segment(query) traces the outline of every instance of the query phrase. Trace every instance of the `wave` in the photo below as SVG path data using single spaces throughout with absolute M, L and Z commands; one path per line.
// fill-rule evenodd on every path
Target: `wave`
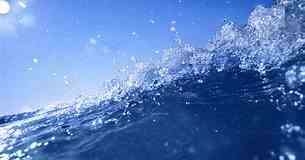
M 270 9 L 259 5 L 251 14 L 247 24 L 242 26 L 227 21 L 206 48 L 195 48 L 180 41 L 177 47 L 166 50 L 160 63 L 155 64 L 137 63 L 133 72 L 129 73 L 127 78 L 123 80 L 116 79 L 111 81 L 106 93 L 95 97 L 80 97 L 73 103 L 60 105 L 54 108 L 44 109 L 29 113 L 25 113 L 0 117 L 0 159 L 6 160 L 49 159 L 63 160 L 102 159 L 118 160 L 123 159 L 195 159 L 284 159 L 292 160 L 305 158 L 304 112 L 305 76 L 305 3 L 301 0 L 277 0 Z

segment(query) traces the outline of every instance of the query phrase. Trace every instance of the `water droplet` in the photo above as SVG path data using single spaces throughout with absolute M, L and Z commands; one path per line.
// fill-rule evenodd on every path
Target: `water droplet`
M 204 81 L 200 79 L 199 78 L 198 83 L 202 84 L 203 82 Z
M 39 60 L 37 58 L 33 58 L 32 62 L 33 60 L 33 64 L 34 62 L 35 64 L 39 63 Z
M 155 24 L 156 21 L 152 19 L 151 20 L 150 18 L 149 23 L 154 24 Z
M 176 32 L 176 27 L 172 26 L 170 29 L 171 32 Z
M 91 38 L 90 37 L 89 42 L 91 45 L 96 45 L 97 44 L 97 40 L 95 38 Z
M 171 20 L 171 24 L 174 25 L 177 23 L 174 19 L 172 22 Z
M 30 149 L 34 149 L 40 146 L 42 144 L 35 142 L 34 142 L 30 145 Z
M 18 0 L 18 4 L 21 8 L 25 8 L 23 9 L 27 8 L 27 4 L 25 2 L 20 0 L 19 2 Z
M 133 36 L 137 36 L 138 35 L 137 32 L 132 32 L 131 35 Z

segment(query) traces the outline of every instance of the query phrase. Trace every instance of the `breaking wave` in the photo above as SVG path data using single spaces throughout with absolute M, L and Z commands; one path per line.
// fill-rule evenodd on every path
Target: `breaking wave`
M 139 63 L 135 64 L 135 71 L 128 73 L 128 77 L 123 80 L 116 79 L 111 81 L 104 94 L 93 97 L 80 97 L 70 104 L 64 104 L 51 108 L 38 110 L 34 112 L 11 115 L 0 117 L 0 160 L 38 160 L 42 159 L 59 160 L 106 159 L 104 160 L 166 159 L 190 159 L 195 160 L 203 159 L 258 160 L 262 159 L 287 160 L 305 159 L 305 109 L 305 22 L 305 2 L 301 0 L 278 0 L 270 9 L 259 5 L 251 14 L 247 24 L 243 26 L 227 22 L 205 48 L 195 48 L 180 41 L 177 47 L 165 50 L 161 62 L 153 64 Z

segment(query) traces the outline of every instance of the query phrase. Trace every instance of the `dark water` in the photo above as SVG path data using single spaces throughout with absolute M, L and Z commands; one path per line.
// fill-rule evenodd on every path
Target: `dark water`
M 85 98 L 72 104 L 59 106 L 51 109 L 44 109 L 34 112 L 0 117 L 0 160 L 26 159 L 41 160 L 156 160 L 204 160 L 301 160 L 305 159 L 305 134 L 303 129 L 305 125 L 305 102 L 304 98 L 305 90 L 305 63 L 304 14 L 303 1 L 278 1 L 272 8 L 257 7 L 250 16 L 248 25 L 243 27 L 230 23 L 224 25 L 210 45 L 205 49 L 195 49 L 187 45 L 182 45 L 168 51 L 165 55 L 161 64 L 148 66 L 144 70 L 133 72 L 134 79 L 129 79 L 122 81 L 114 80 L 110 88 L 110 92 L 101 97 Z

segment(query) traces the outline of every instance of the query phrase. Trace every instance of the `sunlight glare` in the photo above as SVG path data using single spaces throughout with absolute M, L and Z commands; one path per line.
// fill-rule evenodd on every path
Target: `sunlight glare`
M 0 0 L 0 15 L 8 14 L 10 11 L 10 4 L 5 0 Z

